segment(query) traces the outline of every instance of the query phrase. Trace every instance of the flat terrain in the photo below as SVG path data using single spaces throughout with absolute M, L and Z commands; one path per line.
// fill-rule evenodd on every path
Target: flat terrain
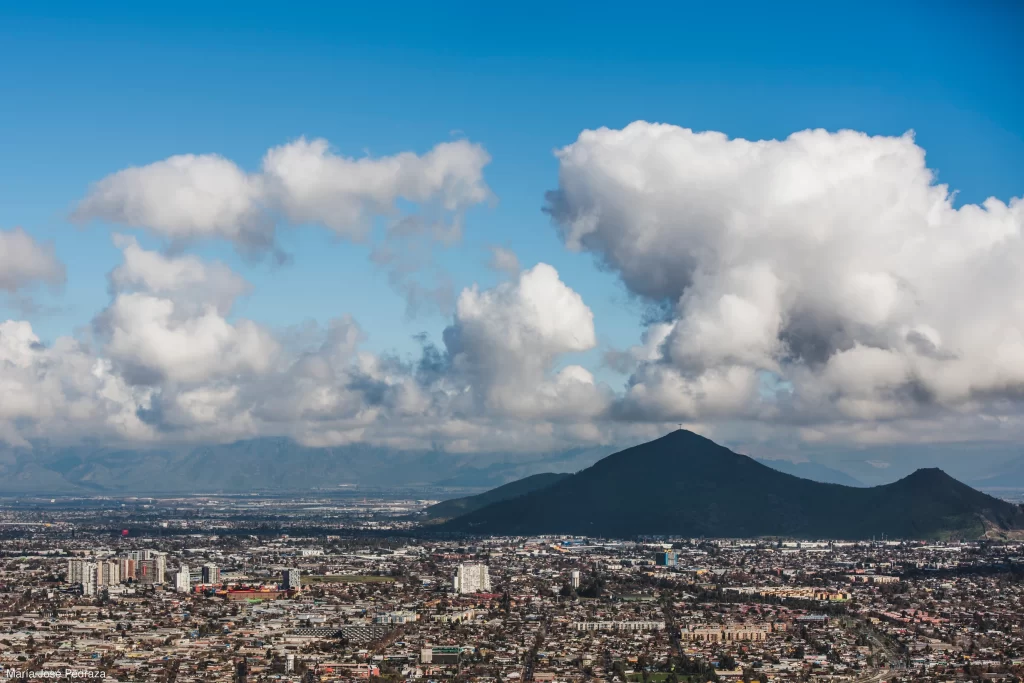
M 347 583 L 389 583 L 394 582 L 394 578 L 385 576 L 367 575 L 353 575 L 312 575 L 302 576 L 302 582 L 305 585 L 322 584 Z

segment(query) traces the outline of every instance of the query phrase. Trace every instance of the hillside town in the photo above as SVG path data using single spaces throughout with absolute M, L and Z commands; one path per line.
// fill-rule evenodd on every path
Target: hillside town
M 121 681 L 287 681 L 398 680 L 499 682 L 676 683 L 714 681 L 1019 681 L 1024 675 L 1024 545 L 1018 542 L 908 542 L 882 539 L 864 542 L 658 538 L 623 541 L 574 537 L 447 539 L 407 533 L 400 518 L 388 525 L 386 510 L 378 515 L 379 530 L 299 535 L 275 530 L 251 533 L 98 534 L 58 522 L 42 523 L 40 512 L 6 513 L 0 545 L 0 664 L 3 677 L 98 677 Z

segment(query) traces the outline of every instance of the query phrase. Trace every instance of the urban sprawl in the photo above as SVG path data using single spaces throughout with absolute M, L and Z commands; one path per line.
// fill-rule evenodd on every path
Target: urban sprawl
M 8 678 L 102 678 L 121 681 L 311 681 L 374 680 L 671 683 L 715 681 L 1020 681 L 1024 675 L 1024 546 L 1018 542 L 838 541 L 834 540 L 647 538 L 625 540 L 567 537 L 448 539 L 414 531 L 415 514 L 431 501 L 223 498 L 213 496 L 175 499 L 9 500 L 0 515 L 0 676 Z

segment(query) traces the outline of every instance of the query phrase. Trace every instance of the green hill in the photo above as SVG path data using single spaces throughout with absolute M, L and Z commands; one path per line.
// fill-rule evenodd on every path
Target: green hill
M 447 522 L 440 529 L 477 534 L 516 535 L 559 533 L 614 537 L 654 534 L 719 537 L 789 536 L 808 538 L 864 539 L 884 535 L 893 538 L 977 538 L 989 531 L 1024 530 L 1024 509 L 974 490 L 935 468 L 920 470 L 892 484 L 868 488 L 819 483 L 780 472 L 682 429 L 659 439 L 608 456 L 591 467 L 546 487 L 513 499 L 496 502 Z
M 427 508 L 421 513 L 429 521 L 443 521 L 478 510 L 491 504 L 515 498 L 548 487 L 571 475 L 559 473 L 541 473 L 518 480 L 476 495 L 443 501 Z

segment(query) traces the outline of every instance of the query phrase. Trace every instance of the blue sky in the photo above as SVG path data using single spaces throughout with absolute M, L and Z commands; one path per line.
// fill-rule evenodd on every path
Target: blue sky
M 788 12 L 754 3 L 636 8 L 609 3 L 529 4 L 506 10 L 460 2 L 441 7 L 418 3 L 368 4 L 177 3 L 169 5 L 114 3 L 22 3 L 5 9 L 0 31 L 0 88 L 7 103 L 0 111 L 3 221 L 54 241 L 69 270 L 67 291 L 52 303 L 68 309 L 37 322 L 49 338 L 87 320 L 107 299 L 103 276 L 119 255 L 100 230 L 69 227 L 64 215 L 92 182 L 118 169 L 186 152 L 217 152 L 251 169 L 267 148 L 302 135 L 327 137 L 341 152 L 387 154 L 407 149 L 424 151 L 458 131 L 492 152 L 487 178 L 500 203 L 470 216 L 466 243 L 443 259 L 459 283 L 488 279 L 485 248 L 492 243 L 510 246 L 525 264 L 550 260 L 598 311 L 608 340 L 627 342 L 616 330 L 637 318 L 613 280 L 592 269 L 589 257 L 567 254 L 540 210 L 544 192 L 557 185 L 553 149 L 572 142 L 583 128 L 620 126 L 640 118 L 754 138 L 780 137 L 807 127 L 852 128 L 878 134 L 898 134 L 913 128 L 934 169 L 968 201 L 1011 196 L 1024 186 L 1024 72 L 1018 44 L 1022 13 L 1010 3 L 978 11 L 956 3 L 794 4 Z M 337 244 L 312 230 L 284 234 L 296 265 L 289 270 L 233 263 L 258 285 L 244 312 L 278 325 L 294 322 L 297 313 L 324 319 L 341 309 L 353 312 L 373 334 L 371 343 L 401 346 L 403 333 L 437 326 L 437 320 L 401 323 L 403 305 L 376 276 L 363 248 Z M 360 291 L 305 287 L 308 282 L 335 282 L 339 270 L 378 284 L 371 305 Z M 228 249 L 209 251 L 234 262 Z
M 545 193 L 559 186 L 554 149 L 572 143 L 583 129 L 649 120 L 755 140 L 781 138 L 805 128 L 845 129 L 897 136 L 912 128 L 932 167 L 965 204 L 1020 195 L 1024 184 L 1024 62 L 1019 41 L 1024 21 L 1020 3 L 887 2 L 883 3 L 519 3 L 502 7 L 489 3 L 52 3 L 8 3 L 0 13 L 0 229 L 21 226 L 40 241 L 52 241 L 68 275 L 63 290 L 32 292 L 39 309 L 21 312 L 8 301 L 0 317 L 25 318 L 45 341 L 82 329 L 110 300 L 106 275 L 122 258 L 103 225 L 73 226 L 67 215 L 94 182 L 117 170 L 184 153 L 217 153 L 253 171 L 267 148 L 304 136 L 326 138 L 343 155 L 424 153 L 439 142 L 464 137 L 484 146 L 493 158 L 484 175 L 498 201 L 469 210 L 462 243 L 433 249 L 433 269 L 450 277 L 457 291 L 474 283 L 491 287 L 501 277 L 486 266 L 492 244 L 511 248 L 524 266 L 547 261 L 594 311 L 598 347 L 582 355 L 599 376 L 619 386 L 626 378 L 598 363 L 602 351 L 638 343 L 643 308 L 613 274 L 595 266 L 593 254 L 568 251 L 542 208 Z M 370 257 L 370 246 L 340 241 L 313 226 L 280 231 L 280 245 L 293 259 L 286 265 L 240 257 L 227 243 L 193 243 L 187 252 L 223 260 L 255 285 L 233 312 L 274 328 L 351 313 L 367 331 L 369 349 L 415 353 L 414 333 L 425 331 L 437 342 L 449 319 L 437 313 L 405 316 L 405 303 Z M 142 243 L 155 249 L 163 243 L 142 235 Z

